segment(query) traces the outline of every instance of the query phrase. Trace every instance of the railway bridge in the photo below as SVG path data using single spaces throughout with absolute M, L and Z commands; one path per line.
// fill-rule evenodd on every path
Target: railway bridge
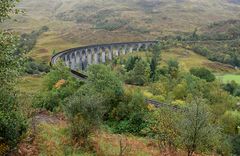
M 86 70 L 89 65 L 93 64 L 106 63 L 107 61 L 111 61 L 115 58 L 121 55 L 124 55 L 128 53 L 138 52 L 141 48 L 141 50 L 146 50 L 153 46 L 153 45 L 157 43 L 157 41 L 144 41 L 140 42 L 130 42 L 118 43 L 102 44 L 85 46 L 66 50 L 62 52 L 56 54 L 52 57 L 51 61 L 51 65 L 54 65 L 59 59 L 63 60 L 66 66 L 69 67 L 72 71 L 85 70 Z

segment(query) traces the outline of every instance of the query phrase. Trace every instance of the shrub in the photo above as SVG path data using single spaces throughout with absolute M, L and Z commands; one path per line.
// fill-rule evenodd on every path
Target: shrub
M 129 23 L 128 22 L 127 20 L 117 19 L 113 20 L 115 21 L 110 21 L 106 20 L 106 21 L 97 22 L 95 26 L 96 29 L 104 29 L 109 31 L 113 31 L 119 29 Z
M 131 133 L 137 135 L 141 135 L 141 131 L 145 128 L 146 128 L 147 124 L 146 120 L 143 118 L 144 114 L 136 113 L 138 114 L 134 114 L 129 118 L 131 119 L 126 119 L 122 121 L 118 122 L 114 122 L 113 129 L 114 132 L 117 133 Z
M 168 74 L 169 74 L 171 78 L 177 78 L 178 77 L 179 67 L 179 62 L 177 60 L 171 59 L 167 61 L 168 69 Z
M 213 73 L 209 70 L 205 68 L 201 67 L 202 68 L 192 68 L 190 69 L 190 73 L 195 76 L 205 80 L 208 82 L 211 82 L 215 80 L 216 79 L 214 74 L 211 74 Z
M 236 155 L 240 155 L 240 134 L 238 135 L 234 138 L 233 138 L 232 142 L 233 146 L 233 153 Z
M 210 52 L 209 51 L 206 47 L 199 46 L 195 46 L 191 49 L 198 54 L 205 56 L 208 56 Z
M 228 134 L 229 134 L 233 135 L 238 134 L 238 127 L 240 124 L 240 112 L 236 111 L 226 111 L 222 117 L 221 120 L 221 122 L 225 132 Z
M 240 86 L 235 90 L 233 95 L 236 96 L 240 96 Z
M 119 133 L 125 133 L 125 132 L 137 134 L 139 135 L 141 131 L 141 130 L 145 128 L 147 124 L 145 117 L 146 117 L 147 109 L 147 105 L 145 101 L 144 97 L 140 92 L 136 92 L 136 93 L 129 95 L 126 94 L 123 101 L 118 104 L 116 108 L 114 108 L 111 114 L 111 121 L 113 122 L 108 122 L 113 129 L 114 132 Z
M 223 89 L 227 91 L 231 94 L 233 95 L 235 91 L 238 87 L 240 87 L 235 81 L 231 81 L 230 83 L 224 84 Z
M 151 135 L 158 140 L 158 145 L 160 149 L 158 150 L 160 150 L 163 148 L 174 148 L 178 145 L 177 138 L 179 132 L 177 126 L 178 122 L 181 121 L 181 116 L 178 112 L 171 110 L 173 109 L 165 108 L 164 107 L 155 110 L 150 114 L 148 130 L 148 135 Z
M 44 108 L 48 110 L 53 111 L 58 107 L 59 107 L 62 101 L 66 98 L 73 94 L 78 88 L 81 84 L 81 82 L 74 78 L 71 74 L 69 70 L 60 63 L 51 70 L 44 78 L 47 89 L 40 91 L 34 98 L 33 102 L 33 106 L 37 108 Z
M 50 111 L 54 111 L 54 109 L 58 107 L 60 103 L 61 102 L 59 97 L 58 96 L 57 92 L 50 91 L 48 92 L 39 93 L 36 97 L 35 95 L 34 99 L 33 106 L 36 108 L 45 108 L 45 109 Z
M 127 60 L 126 65 L 125 63 L 125 67 L 127 71 L 128 72 L 134 69 L 136 62 L 139 62 L 137 61 L 141 60 L 141 58 L 137 56 L 130 56 Z
M 49 66 L 43 63 L 39 63 L 30 58 L 25 65 L 25 72 L 29 74 L 38 74 L 43 72 L 46 73 L 50 71 Z
M 150 69 L 149 64 L 142 60 L 139 61 L 136 62 L 138 63 L 136 63 L 134 68 L 128 73 L 128 76 L 125 82 L 130 84 L 139 85 L 143 85 L 149 81 L 150 73 Z
M 83 146 L 87 141 L 88 137 L 98 126 L 101 121 L 103 116 L 105 112 L 105 108 L 103 104 L 104 100 L 101 94 L 97 92 L 87 85 L 84 85 L 83 87 L 78 90 L 75 94 L 66 99 L 64 106 L 64 109 L 71 123 L 71 128 L 72 139 L 76 141 L 83 141 Z
M 104 65 L 93 65 L 88 68 L 88 78 L 86 84 L 87 82 L 88 86 L 97 92 L 101 93 L 105 98 L 104 99 L 104 103 L 106 110 L 105 118 L 109 117 L 108 116 L 108 115 L 117 104 L 119 100 L 122 96 L 124 92 L 122 82 L 112 70 L 108 67 Z
M 25 118 L 21 115 L 19 111 L 16 110 L 18 107 L 15 94 L 12 90 L 11 93 L 5 89 L 1 88 L 0 89 L 0 142 L 5 142 L 12 147 L 14 147 L 18 142 L 23 133 L 26 131 L 27 125 Z

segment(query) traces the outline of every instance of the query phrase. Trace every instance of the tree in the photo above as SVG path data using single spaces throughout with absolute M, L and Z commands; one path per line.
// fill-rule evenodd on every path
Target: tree
M 209 70 L 203 67 L 199 68 L 192 68 L 190 69 L 190 73 L 195 76 L 205 80 L 208 82 L 211 82 L 215 80 L 216 79 L 214 74 L 211 74 L 213 73 Z
M 236 88 L 233 95 L 236 96 L 240 96 L 240 86 L 237 88 Z
M 214 125 L 211 121 L 211 115 L 207 106 L 205 105 L 203 100 L 198 98 L 195 98 L 195 99 L 185 113 L 183 122 L 179 122 L 181 143 L 185 147 L 188 152 L 188 156 L 192 156 L 195 151 L 205 152 L 206 151 L 214 149 L 219 143 L 220 133 L 218 127 Z
M 145 99 L 143 95 L 138 90 L 138 92 L 127 94 L 125 92 L 125 95 L 116 107 L 112 110 L 111 114 L 111 118 L 108 118 L 108 120 L 111 119 L 114 121 L 112 127 L 114 127 L 114 132 L 118 133 L 122 133 L 126 132 L 129 133 L 138 134 L 139 135 L 142 129 L 146 127 L 146 119 L 147 107 Z
M 12 13 L 17 13 L 21 10 L 17 9 L 15 9 L 16 4 L 21 0 L 3 0 L 5 1 L 1 1 L 0 4 L 0 22 L 4 22 L 3 21 L 10 18 L 9 14 Z
M 87 83 L 89 87 L 94 89 L 95 91 L 100 93 L 103 95 L 104 99 L 104 104 L 107 110 L 105 116 L 106 114 L 106 119 L 108 115 L 112 110 L 113 108 L 117 106 L 119 100 L 123 94 L 124 92 L 122 82 L 117 76 L 110 68 L 106 66 L 101 64 L 102 65 L 91 65 L 88 69 L 88 76 Z
M 162 44 L 159 43 L 155 44 L 152 50 L 153 59 L 154 58 L 158 60 L 160 59 L 161 51 L 162 47 L 161 49 L 161 45 Z
M 171 79 L 176 78 L 177 78 L 179 70 L 179 62 L 177 60 L 171 59 L 167 61 L 168 69 L 168 74 L 169 74 Z
M 233 153 L 237 155 L 240 155 L 240 134 L 239 134 L 232 140 L 233 148 Z
M 180 120 L 181 122 L 181 115 L 177 112 L 169 108 L 159 108 L 161 109 L 157 109 L 152 115 L 151 120 L 151 130 L 153 134 L 154 134 L 158 141 L 159 150 L 161 150 L 165 148 L 169 148 L 169 149 L 173 150 L 178 146 L 178 142 L 177 138 L 179 135 L 179 129 L 177 128 L 177 124 Z
M 118 78 L 114 72 L 112 72 L 110 68 L 106 66 L 101 64 L 102 65 L 91 65 L 88 69 L 88 78 L 87 83 L 93 87 L 97 91 L 105 94 L 108 96 L 114 95 L 115 96 L 122 95 L 123 93 L 122 83 L 120 79 Z
M 104 106 L 104 99 L 101 93 L 98 92 L 86 84 L 86 85 L 82 86 L 75 94 L 66 99 L 64 107 L 66 114 L 69 119 L 71 124 L 70 127 L 72 138 L 75 142 L 80 142 L 80 145 L 85 146 L 88 141 L 88 136 L 98 128 L 99 124 L 101 121 L 106 110 Z
M 134 69 L 132 68 L 134 68 L 137 61 L 141 60 L 141 58 L 137 56 L 130 56 L 127 61 L 125 67 L 127 71 L 128 72 L 132 70 Z
M 148 83 L 150 71 L 148 64 L 145 61 L 141 60 L 137 62 L 133 70 L 128 73 L 129 74 L 127 79 L 126 82 L 131 84 L 138 85 L 144 85 L 147 81 Z
M 150 64 L 150 78 L 154 81 L 156 78 L 155 79 L 156 75 L 156 71 L 158 63 L 156 59 L 152 58 Z
M 194 40 L 198 40 L 199 37 L 197 33 L 198 29 L 196 27 L 192 34 L 191 39 Z
M 227 134 L 236 135 L 237 135 L 239 131 L 238 127 L 240 126 L 240 112 L 236 111 L 226 111 L 222 117 L 221 118 L 221 122 L 223 126 L 224 130 Z
M 25 119 L 22 115 L 18 110 L 19 105 L 18 107 L 17 94 L 14 88 L 16 79 L 20 74 L 22 67 L 23 54 L 15 52 L 17 51 L 18 38 L 10 33 L 1 30 L 0 33 L 0 83 L 0 138 L 0 142 L 4 142 L 13 147 L 17 144 L 21 136 L 26 130 L 26 123 Z M 9 14 L 13 12 L 15 4 L 19 0 L 5 0 L 0 2 L 0 22 L 2 22 L 6 19 L 9 18 Z
M 156 73 L 157 67 L 159 63 L 161 52 L 161 47 L 160 43 L 156 43 L 158 44 L 155 44 L 152 50 L 152 58 L 150 64 L 150 78 L 154 81 L 156 78 Z
M 240 88 L 240 86 L 238 85 L 239 84 L 234 81 L 229 82 L 231 83 L 224 84 L 223 89 L 227 91 L 231 94 L 233 95 L 236 89 L 239 88 Z

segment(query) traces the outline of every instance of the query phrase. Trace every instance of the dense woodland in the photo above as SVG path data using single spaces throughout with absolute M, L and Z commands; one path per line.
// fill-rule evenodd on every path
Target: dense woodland
M 216 78 L 215 74 L 206 67 L 193 67 L 189 70 L 183 69 L 177 59 L 162 60 L 162 51 L 174 47 L 184 47 L 206 57 L 211 60 L 229 64 L 240 68 L 239 39 L 239 24 L 232 30 L 226 31 L 226 35 L 216 36 L 205 36 L 195 31 L 191 34 L 170 37 L 160 38 L 159 43 L 140 55 L 129 55 L 118 58 L 104 65 L 90 65 L 87 71 L 88 79 L 82 81 L 74 78 L 69 70 L 60 60 L 56 66 L 50 67 L 45 63 L 36 61 L 27 54 L 35 46 L 38 36 L 47 31 L 49 27 L 43 26 L 39 30 L 19 36 L 4 30 L 0 32 L 0 147 L 0 154 L 11 153 L 25 139 L 32 135 L 31 132 L 33 112 L 39 110 L 47 111 L 54 115 L 61 114 L 66 122 L 66 126 L 63 132 L 57 133 L 56 141 L 63 135 L 64 139 L 59 141 L 59 145 L 42 143 L 38 150 L 44 155 L 106 155 L 97 148 L 92 136 L 97 134 L 101 131 L 122 136 L 128 135 L 152 140 L 159 155 L 165 153 L 176 155 L 181 152 L 189 156 L 196 154 L 203 155 L 240 155 L 240 84 L 234 81 L 224 83 Z M 42 74 L 44 83 L 41 90 L 32 95 L 29 110 L 23 110 L 25 104 L 16 88 L 18 78 L 27 74 Z M 11 13 L 20 13 L 14 9 L 17 1 L 7 0 L 0 3 L 0 21 L 4 22 Z M 119 142 L 119 150 L 116 155 L 121 156 L 131 154 L 130 146 L 122 138 Z M 110 27 L 100 22 L 95 26 L 101 29 L 107 29 L 111 31 L 119 27 L 127 21 L 118 21 Z M 201 42 L 210 40 L 223 41 L 235 40 L 222 45 L 218 46 L 209 42 Z M 149 103 L 148 100 L 153 100 L 163 104 L 159 107 Z M 223 23 L 215 23 L 208 27 L 220 27 Z M 235 24 L 240 22 L 226 21 Z M 213 48 L 219 48 L 219 53 Z M 48 146 L 59 147 L 52 149 Z M 231 36 L 226 36 L 231 32 Z M 34 138 L 41 140 L 37 136 Z

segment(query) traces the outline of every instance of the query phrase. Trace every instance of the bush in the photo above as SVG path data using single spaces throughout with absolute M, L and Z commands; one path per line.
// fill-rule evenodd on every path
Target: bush
M 19 111 L 16 110 L 18 107 L 16 99 L 15 93 L 8 93 L 10 92 L 2 88 L 0 88 L 0 142 L 5 142 L 12 147 L 14 147 L 18 142 L 25 131 L 26 131 L 27 125 L 25 118 L 21 115 Z
M 233 153 L 236 155 L 240 155 L 240 134 L 238 135 L 234 138 L 233 138 L 232 142 L 233 146 Z
M 235 90 L 233 95 L 236 96 L 240 96 L 240 86 Z
M 58 107 L 61 101 L 61 99 L 59 97 L 57 92 L 50 91 L 48 92 L 39 93 L 36 97 L 35 95 L 34 99 L 33 106 L 36 108 L 45 108 L 45 109 L 50 111 L 54 111 L 54 109 Z
M 30 58 L 25 65 L 25 72 L 29 74 L 33 74 L 46 73 L 50 71 L 49 66 L 43 63 L 39 63 Z
M 113 31 L 119 29 L 129 23 L 127 22 L 129 21 L 120 19 L 116 19 L 113 21 L 107 21 L 109 20 L 98 22 L 95 26 L 96 29 L 104 29 L 109 31 Z
M 6 142 L 6 143 L 12 147 L 16 146 L 16 145 L 20 140 L 20 138 L 26 130 L 27 129 L 27 125 L 24 118 L 18 113 L 13 111 L 9 112 L 4 112 L 0 111 L 0 141 Z
M 97 92 L 101 93 L 105 98 L 104 99 L 104 103 L 106 110 L 105 118 L 108 118 L 108 115 L 117 104 L 122 96 L 124 92 L 122 82 L 116 74 L 117 73 L 112 72 L 110 68 L 104 65 L 91 65 L 88 69 L 88 78 L 86 84 L 87 82 L 88 86 Z
M 192 68 L 190 69 L 190 73 L 195 76 L 205 80 L 208 82 L 211 82 L 215 80 L 216 78 L 214 74 L 211 74 L 213 73 L 209 70 L 205 68 L 201 67 L 202 68 Z
M 209 51 L 206 47 L 199 46 L 195 46 L 191 49 L 198 54 L 202 55 L 203 56 L 208 56 L 210 52 Z
M 81 84 L 82 83 L 72 76 L 69 70 L 60 64 L 56 66 L 44 77 L 45 84 L 47 88 L 48 89 L 43 90 L 35 96 L 33 102 L 33 106 L 37 108 L 44 108 L 50 111 L 54 111 L 57 107 L 59 107 L 62 101 L 66 98 L 73 94 L 80 86 Z
M 117 107 L 115 107 L 111 113 L 111 117 L 110 117 L 112 122 L 108 122 L 108 124 L 112 127 L 114 132 L 117 133 L 124 133 L 128 132 L 129 133 L 133 133 L 139 135 L 142 129 L 146 128 L 147 123 L 146 119 L 145 119 L 147 111 L 147 106 L 144 97 L 140 92 L 136 92 L 136 93 L 129 95 L 126 94 L 123 101 L 118 104 Z
M 122 120 L 124 121 L 117 122 L 113 122 L 112 128 L 113 126 L 113 132 L 116 133 L 129 133 L 137 135 L 141 135 L 141 131 L 145 128 L 146 128 L 147 124 L 146 120 L 143 118 L 144 114 L 136 113 L 137 114 L 133 114 L 129 119 Z
M 125 82 L 130 84 L 139 85 L 140 85 L 140 86 L 145 84 L 149 81 L 150 75 L 150 69 L 149 64 L 142 60 L 138 61 L 137 61 L 134 68 L 129 73 L 128 71 L 128 76 Z
M 126 65 L 125 63 L 125 67 L 127 71 L 128 72 L 134 69 L 136 62 L 139 62 L 137 61 L 141 60 L 141 58 L 137 56 L 130 56 L 127 60 Z
M 83 144 L 85 144 L 89 135 L 92 132 L 96 129 L 101 121 L 104 114 L 106 110 L 103 104 L 104 100 L 101 94 L 92 89 L 89 85 L 84 85 L 83 87 L 78 90 L 75 94 L 66 99 L 64 106 L 64 109 L 71 123 L 71 128 L 72 139 L 76 141 L 83 141 Z
M 231 83 L 224 84 L 223 89 L 229 92 L 229 93 L 233 95 L 235 91 L 239 86 L 240 89 L 240 86 L 234 81 L 229 82 Z
M 240 112 L 236 111 L 226 111 L 222 117 L 221 120 L 221 122 L 225 132 L 228 134 L 234 135 L 238 134 L 238 127 L 240 124 Z
M 153 111 L 150 115 L 149 121 L 148 132 L 147 134 L 152 136 L 157 139 L 159 144 L 158 146 L 162 148 L 170 148 L 175 147 L 178 145 L 177 138 L 179 134 L 179 128 L 178 130 L 177 125 L 181 120 L 181 114 L 178 112 L 174 111 L 171 109 L 162 107 Z
M 168 73 L 171 78 L 177 78 L 178 77 L 179 67 L 179 62 L 177 60 L 171 59 L 167 61 L 168 69 Z

